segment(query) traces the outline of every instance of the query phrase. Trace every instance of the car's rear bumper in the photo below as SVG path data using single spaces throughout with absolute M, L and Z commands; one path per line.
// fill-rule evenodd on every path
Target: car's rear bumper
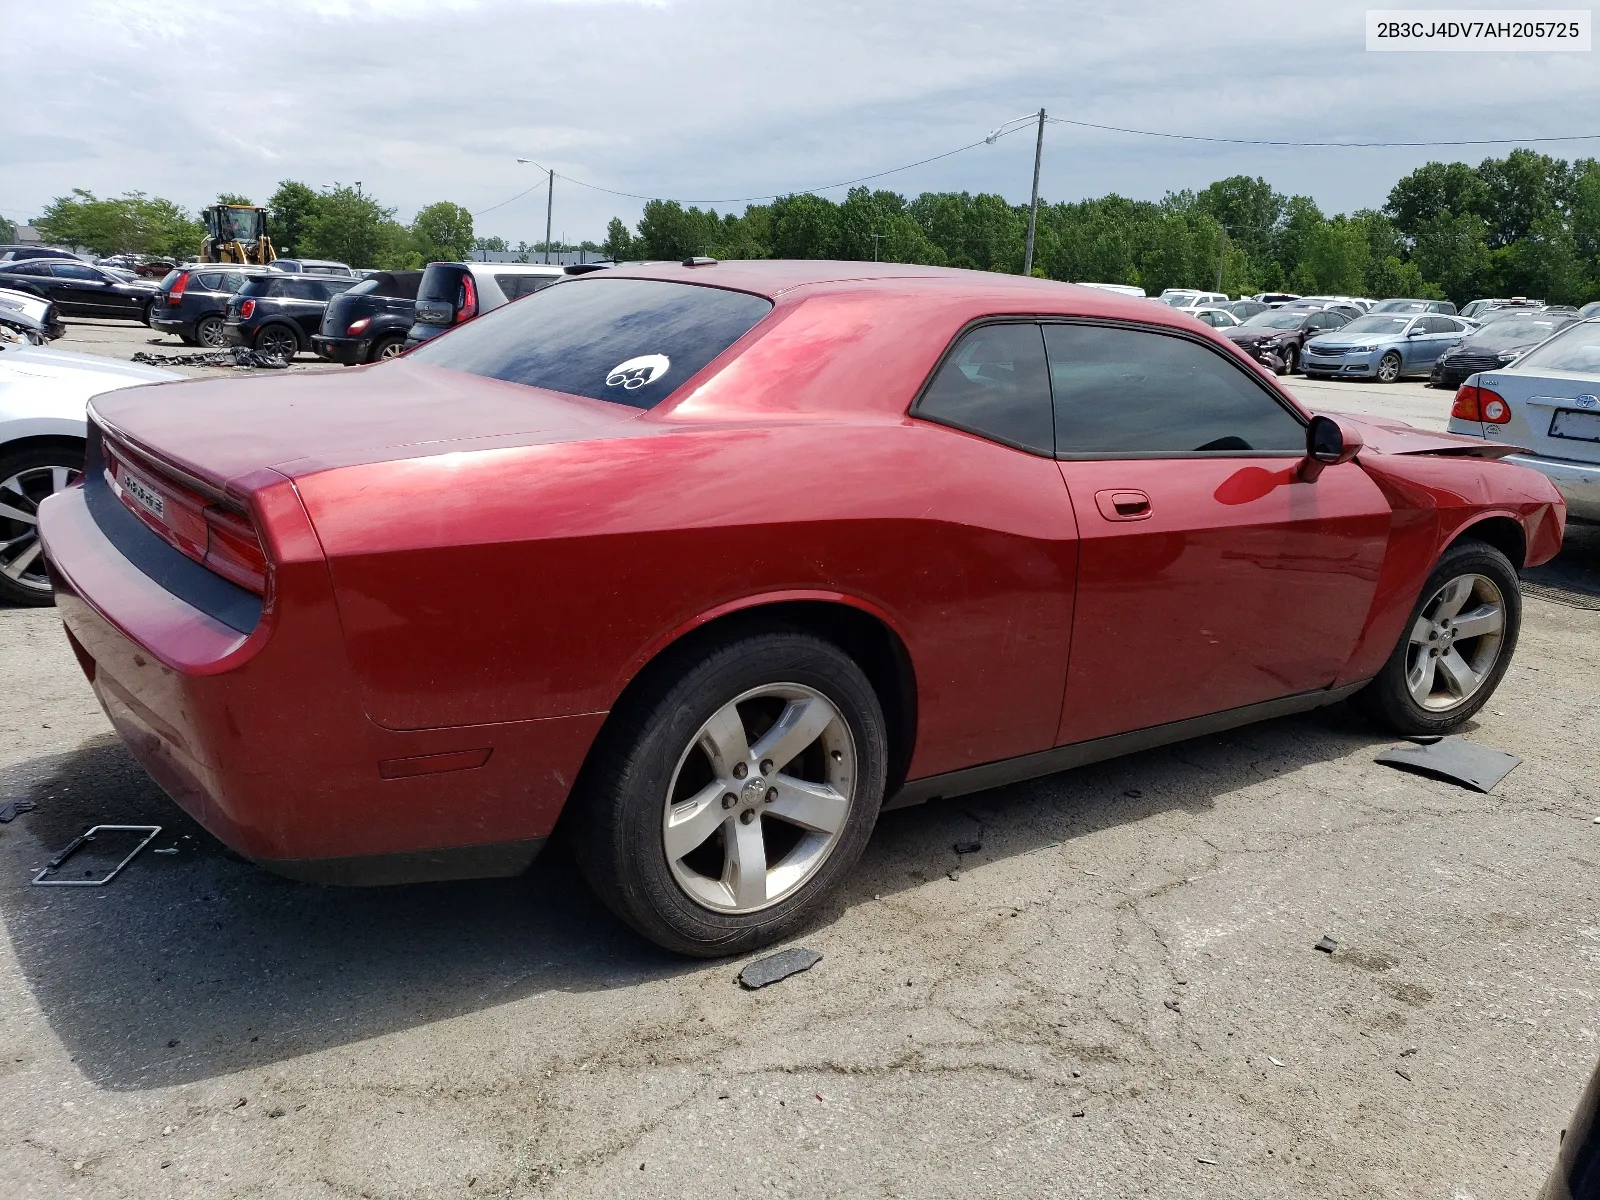
M 405 346 L 408 350 L 447 331 L 453 326 L 438 325 L 420 321 L 412 324 L 407 331 Z
M 131 752 L 176 802 L 220 840 L 263 865 L 295 878 L 336 883 L 387 883 L 515 873 L 527 865 L 551 830 L 604 715 L 596 714 L 479 726 L 403 731 L 384 729 L 365 717 L 349 666 L 328 573 L 305 513 L 287 480 L 261 503 L 272 507 L 274 579 L 259 619 L 222 621 L 157 582 L 124 530 L 108 529 L 80 486 L 55 495 L 41 507 L 41 535 L 68 638 L 106 713 Z
M 194 333 L 193 323 L 178 317 L 152 316 L 150 326 L 160 332 L 181 336 L 192 337 Z
M 1568 517 L 1590 522 L 1600 522 L 1600 464 L 1590 464 L 1526 455 L 1508 456 L 1507 461 L 1534 469 L 1550 479 L 1567 503 Z
M 312 345 L 316 354 L 325 360 L 346 365 L 358 365 L 366 362 L 371 351 L 371 339 L 336 337 L 319 333 L 312 336 Z

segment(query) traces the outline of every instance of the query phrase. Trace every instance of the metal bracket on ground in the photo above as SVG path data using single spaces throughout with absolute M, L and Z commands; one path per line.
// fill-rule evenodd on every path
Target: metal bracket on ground
M 162 827 L 158 825 L 123 825 L 107 824 L 92 827 L 76 838 L 41 869 L 30 882 L 35 886 L 95 887 L 107 884 L 161 833 Z M 45 878 L 49 873 L 58 871 L 67 860 L 91 842 L 96 835 L 104 832 L 129 832 L 146 834 L 135 847 L 113 868 L 101 878 L 85 880 L 54 878 Z

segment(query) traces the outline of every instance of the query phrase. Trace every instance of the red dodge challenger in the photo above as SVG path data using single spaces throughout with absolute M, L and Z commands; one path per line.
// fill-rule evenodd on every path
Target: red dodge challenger
M 1543 475 L 1496 459 L 1512 448 L 1395 426 L 1308 415 L 1260 368 L 1183 313 L 1105 292 L 1026 278 L 885 264 L 694 260 L 579 276 L 471 321 L 394 361 L 350 372 L 174 383 L 95 399 L 85 480 L 40 506 L 42 536 L 69 640 L 106 711 L 134 754 L 180 805 L 236 851 L 295 879 L 356 884 L 510 874 L 526 868 L 563 813 L 586 877 L 616 913 L 658 944 L 698 956 L 743 952 L 796 931 L 851 871 L 882 809 L 960 794 L 1355 696 L 1394 731 L 1453 731 L 1485 702 L 1507 669 L 1520 626 L 1517 568 L 1553 557 L 1563 536 L 1564 502 Z

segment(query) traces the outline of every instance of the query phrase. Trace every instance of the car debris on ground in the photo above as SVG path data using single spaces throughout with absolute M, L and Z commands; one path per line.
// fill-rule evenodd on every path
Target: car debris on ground
M 1338 948 L 1338 942 L 1330 935 L 1325 935 L 1314 945 L 1314 949 L 1331 955 Z
M 1440 739 L 1430 744 L 1393 747 L 1378 755 L 1375 761 L 1392 767 L 1454 782 L 1486 794 L 1523 761 L 1514 755 L 1470 742 L 1456 735 Z
M 4 806 L 0 806 L 0 823 L 9 823 L 21 814 L 36 810 L 37 806 L 34 801 L 19 799 L 7 802 Z
M 290 363 L 284 358 L 262 354 L 248 347 L 241 346 L 228 350 L 208 351 L 184 354 L 157 354 L 145 351 L 134 352 L 130 361 L 157 366 L 213 366 L 243 368 L 286 369 Z
M 160 825 L 129 825 L 103 824 L 94 826 L 79 835 L 62 850 L 49 860 L 31 881 L 34 886 L 89 887 L 103 886 L 114 878 L 162 832 Z M 93 843 L 99 835 L 116 833 L 143 834 L 142 838 L 117 864 L 99 878 L 68 879 L 60 877 L 61 869 L 70 858 Z M 93 871 L 86 871 L 86 876 L 93 876 Z
M 792 947 L 746 965 L 738 976 L 738 983 L 747 990 L 756 990 L 810 969 L 820 962 L 823 956 L 819 953 L 802 947 Z

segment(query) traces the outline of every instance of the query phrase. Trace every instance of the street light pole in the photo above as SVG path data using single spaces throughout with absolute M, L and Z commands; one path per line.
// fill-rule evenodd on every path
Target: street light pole
M 554 172 L 552 167 L 548 174 L 547 207 L 547 223 L 545 245 L 545 256 L 544 261 L 547 265 L 550 261 L 551 222 L 553 202 L 553 186 Z
M 1034 254 L 1043 137 L 1046 115 L 1045 109 L 1041 107 L 1038 113 L 1038 125 L 1030 211 L 1026 239 L 1023 275 L 1031 276 Z

